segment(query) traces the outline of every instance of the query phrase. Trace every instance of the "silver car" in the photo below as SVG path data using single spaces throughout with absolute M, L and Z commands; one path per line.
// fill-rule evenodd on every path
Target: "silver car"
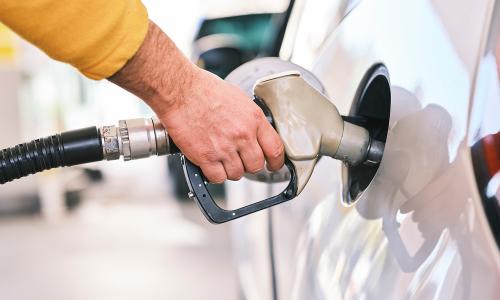
M 246 299 L 500 299 L 500 204 L 500 2 L 492 0 L 459 1 L 445 0 L 410 1 L 392 0 L 296 0 L 289 19 L 279 55 L 309 70 L 322 82 L 329 97 L 343 115 L 360 116 L 369 121 L 367 125 L 372 135 L 386 142 L 385 154 L 379 167 L 348 167 L 328 157 L 321 158 L 308 185 L 300 196 L 286 203 L 232 222 L 234 243 L 242 294 Z M 245 179 L 227 186 L 228 205 L 234 207 L 279 193 L 284 184 L 267 184 Z

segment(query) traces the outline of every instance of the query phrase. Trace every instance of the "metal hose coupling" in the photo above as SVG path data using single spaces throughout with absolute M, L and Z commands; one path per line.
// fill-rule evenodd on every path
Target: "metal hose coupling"
M 179 149 L 170 141 L 164 126 L 155 118 L 138 118 L 140 119 L 120 120 L 118 126 L 103 126 L 99 128 L 94 126 L 60 133 L 44 138 L 40 138 L 5 149 L 0 149 L 0 185 L 8 182 L 33 174 L 54 168 L 72 166 L 104 160 L 116 160 L 123 156 L 126 161 L 135 159 L 146 158 L 154 155 L 158 156 L 169 154 L 178 153 Z
M 155 155 L 158 156 L 170 154 L 178 151 L 171 141 L 165 129 L 161 123 L 156 117 L 151 118 L 140 118 L 124 120 L 120 120 L 117 126 L 113 125 L 109 126 L 103 126 L 99 128 L 102 142 L 103 154 L 105 160 L 118 160 L 122 155 L 125 161 L 150 157 Z

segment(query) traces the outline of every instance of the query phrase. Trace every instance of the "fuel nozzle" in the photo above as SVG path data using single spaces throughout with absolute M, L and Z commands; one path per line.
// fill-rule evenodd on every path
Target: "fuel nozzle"
M 261 78 L 255 85 L 254 90 L 255 97 L 268 109 L 268 114 L 272 115 L 273 124 L 280 135 L 285 146 L 287 156 L 294 165 L 297 171 L 298 183 L 298 194 L 305 187 L 320 156 L 328 156 L 342 161 L 350 165 L 356 165 L 360 164 L 375 165 L 381 162 L 385 144 L 371 138 L 368 130 L 360 126 L 343 120 L 335 105 L 324 95 L 318 91 L 305 80 L 298 71 L 290 71 Z
M 344 121 L 343 124 L 343 134 L 337 150 L 332 156 L 333 158 L 341 160 L 352 166 L 361 164 L 372 165 L 377 165 L 381 161 L 384 149 L 384 143 L 373 139 L 370 136 L 368 130 L 360 126 Z

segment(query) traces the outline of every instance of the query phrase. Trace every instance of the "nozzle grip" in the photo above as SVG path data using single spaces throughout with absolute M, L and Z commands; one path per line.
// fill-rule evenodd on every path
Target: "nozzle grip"
M 270 207 L 292 199 L 297 195 L 297 178 L 295 169 L 292 163 L 287 158 L 285 163 L 291 173 L 289 185 L 279 194 L 274 196 L 246 206 L 233 210 L 227 210 L 220 207 L 216 204 L 207 188 L 208 183 L 204 177 L 200 168 L 193 163 L 182 154 L 181 160 L 190 192 L 189 196 L 196 202 L 207 219 L 212 223 L 222 223 L 236 219 L 241 217 Z

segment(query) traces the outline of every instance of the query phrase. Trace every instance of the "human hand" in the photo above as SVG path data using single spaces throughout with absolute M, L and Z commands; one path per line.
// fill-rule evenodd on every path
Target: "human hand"
M 145 40 L 136 55 L 119 71 L 108 79 L 118 85 L 130 91 L 144 100 L 155 112 L 180 150 L 195 164 L 199 166 L 209 181 L 220 184 L 227 179 L 239 180 L 245 172 L 254 173 L 263 169 L 265 159 L 269 170 L 273 171 L 281 168 L 284 162 L 284 147 L 279 136 L 266 119 L 261 109 L 238 88 L 195 66 L 186 59 L 169 39 L 154 23 L 150 22 L 150 27 Z
M 266 119 L 261 109 L 238 88 L 201 69 L 194 68 L 190 86 L 184 89 L 184 96 L 172 107 L 167 108 L 165 112 L 158 115 L 175 143 L 190 160 L 201 168 L 205 176 L 212 182 L 220 183 L 227 179 L 234 180 L 240 179 L 244 172 L 255 173 L 263 169 L 265 159 L 270 170 L 277 170 L 281 168 L 284 162 L 284 147 L 279 136 Z

